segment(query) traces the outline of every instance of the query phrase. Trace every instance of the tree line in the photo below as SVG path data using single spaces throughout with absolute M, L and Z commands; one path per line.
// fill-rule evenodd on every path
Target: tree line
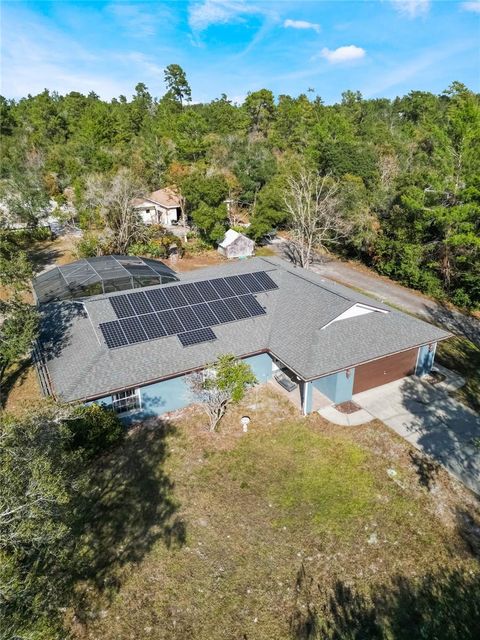
M 177 65 L 168 66 L 165 73 L 167 93 L 156 99 L 141 82 L 130 99 L 122 95 L 107 102 L 95 94 L 44 92 L 15 101 L 0 98 L 2 155 L 0 167 L 3 195 L 11 211 L 30 220 L 50 197 L 61 203 L 73 198 L 83 227 L 92 230 L 102 225 L 98 218 L 104 202 L 92 199 L 95 185 L 117 185 L 122 172 L 135 193 L 175 185 L 185 200 L 186 214 L 205 242 L 214 244 L 237 218 L 250 223 L 248 234 L 259 242 L 273 230 L 290 229 L 294 247 L 304 249 L 306 221 L 313 232 L 307 263 L 318 249 L 357 259 L 404 284 L 463 307 L 478 308 L 480 301 L 480 96 L 455 81 L 440 95 L 415 90 L 397 99 L 364 99 L 359 92 L 345 91 L 339 104 L 325 105 L 320 97 L 275 95 L 267 89 L 249 93 L 242 105 L 233 104 L 224 94 L 208 103 L 191 104 L 191 92 L 184 71 Z M 130 228 L 125 236 L 133 243 L 138 241 Z M 237 205 L 227 211 L 226 198 Z M 314 220 L 306 220 L 307 211 L 313 212 Z M 115 225 L 110 235 L 117 237 Z

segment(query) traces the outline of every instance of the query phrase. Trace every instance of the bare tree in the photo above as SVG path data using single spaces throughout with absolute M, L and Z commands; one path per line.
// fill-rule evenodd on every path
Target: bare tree
M 248 386 L 255 384 L 256 378 L 248 364 L 236 359 L 231 353 L 219 357 L 217 361 L 202 371 L 192 373 L 188 378 L 188 384 L 195 402 L 199 403 L 209 418 L 209 431 L 215 431 L 230 404 L 238 402 L 242 399 Z
M 91 176 L 87 179 L 85 201 L 88 206 L 97 208 L 105 224 L 111 251 L 122 254 L 128 252 L 128 247 L 134 242 L 143 240 L 145 227 L 138 213 L 134 207 L 134 198 L 140 198 L 145 192 L 145 188 L 142 184 L 128 169 L 123 168 L 111 179 L 98 175 Z
M 307 268 L 311 262 L 315 251 L 320 250 L 327 250 L 328 245 L 338 242 L 349 235 L 352 229 L 352 225 L 342 213 L 338 196 L 338 184 L 329 176 L 320 176 L 312 171 L 303 168 L 298 175 L 290 177 L 287 181 L 287 190 L 284 197 L 284 202 L 290 218 L 290 229 L 291 239 L 289 247 L 292 259 L 302 267 Z

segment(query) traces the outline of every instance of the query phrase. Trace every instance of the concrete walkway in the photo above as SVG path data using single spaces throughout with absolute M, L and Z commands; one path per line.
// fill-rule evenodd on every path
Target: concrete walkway
M 474 438 L 480 438 L 480 416 L 476 413 L 451 397 L 445 389 L 436 387 L 415 377 L 410 377 L 354 395 L 352 400 L 371 414 L 382 421 L 417 448 L 441 463 L 448 471 L 476 493 L 480 495 L 480 449 L 474 445 Z
M 317 412 L 325 419 L 334 424 L 342 426 L 358 426 L 369 422 L 375 418 L 365 409 L 361 409 L 350 414 L 341 412 L 332 405 L 321 409 Z

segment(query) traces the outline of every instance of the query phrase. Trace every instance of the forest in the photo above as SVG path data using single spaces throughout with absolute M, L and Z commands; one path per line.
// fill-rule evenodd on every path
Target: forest
M 318 244 L 317 249 L 356 260 L 412 288 L 467 309 L 480 308 L 480 96 L 455 81 L 440 95 L 415 90 L 397 99 L 364 99 L 359 92 L 345 91 L 339 103 L 326 106 L 319 95 L 275 96 L 267 88 L 250 93 L 241 105 L 231 103 L 224 94 L 208 103 L 194 104 L 185 71 L 175 64 L 165 70 L 166 94 L 156 98 L 143 83 L 138 83 L 131 98 L 122 95 L 107 102 L 91 91 L 87 96 L 73 91 L 64 96 L 47 90 L 18 100 L 1 99 L 1 196 L 11 213 L 33 225 L 50 199 L 74 204 L 80 226 L 85 230 L 84 252 L 105 252 L 113 248 L 99 242 L 98 233 L 104 224 L 99 213 L 101 202 L 91 195 L 100 184 L 108 193 L 126 181 L 132 194 L 174 185 L 184 198 L 187 218 L 205 246 L 216 244 L 231 223 L 224 200 L 235 201 L 252 237 L 260 243 L 272 231 L 290 230 L 293 210 L 288 197 L 297 176 L 312 177 L 327 181 L 335 223 Z M 132 235 L 131 243 L 145 247 L 146 239 Z

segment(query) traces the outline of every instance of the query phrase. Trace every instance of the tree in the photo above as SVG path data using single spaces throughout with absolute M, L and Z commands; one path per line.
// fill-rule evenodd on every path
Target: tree
M 5 288 L 7 295 L 5 299 L 0 299 L 0 412 L 4 400 L 2 391 L 7 371 L 11 366 L 21 361 L 29 352 L 37 333 L 38 323 L 38 313 L 36 308 L 24 301 L 23 296 L 32 275 L 32 267 L 25 252 L 20 250 L 10 238 L 7 232 L 0 233 L 0 285 Z
M 291 249 L 294 259 L 302 268 L 307 268 L 311 262 L 315 250 L 327 250 L 330 245 L 339 242 L 342 238 L 346 238 L 351 231 L 352 225 L 340 211 L 338 195 L 338 184 L 328 176 L 320 176 L 308 169 L 301 169 L 298 176 L 290 176 L 287 180 L 287 188 L 284 198 L 284 203 L 290 219 Z
M 22 173 L 16 171 L 7 182 L 4 184 L 0 194 L 4 201 L 6 212 L 0 214 L 0 227 L 7 226 L 12 223 L 23 223 L 29 226 L 34 227 L 38 226 L 39 222 L 48 216 L 49 210 L 49 197 L 47 193 L 40 174 L 40 170 L 31 169 Z
M 185 72 L 179 64 L 170 64 L 165 69 L 164 74 L 165 82 L 171 97 L 181 105 L 182 105 L 184 100 L 190 103 L 191 99 L 191 90 L 187 80 Z
M 262 89 L 258 91 L 249 93 L 246 98 L 243 106 L 249 117 L 250 121 L 250 133 L 258 133 L 267 136 L 270 124 L 273 120 L 275 111 L 275 107 L 273 95 L 271 91 L 266 89 Z
M 71 554 L 78 560 L 83 552 L 79 532 L 82 526 L 88 526 L 88 513 L 81 513 L 88 493 L 88 465 L 93 457 L 121 441 L 125 430 L 113 412 L 97 407 L 81 407 L 44 402 L 18 415 L 3 414 L 0 418 L 0 573 L 2 595 L 0 602 L 0 613 L 4 637 L 46 638 L 63 637 L 60 631 L 62 614 L 61 607 L 68 605 L 71 592 L 65 587 L 77 576 L 68 574 L 76 566 Z M 56 570 L 48 571 L 51 566 L 56 566 Z M 93 437 L 88 427 L 93 426 Z M 84 516 L 84 522 L 77 522 Z
M 202 371 L 194 373 L 189 376 L 188 383 L 195 401 L 200 403 L 208 417 L 210 431 L 215 431 L 230 404 L 239 402 L 243 398 L 247 388 L 257 382 L 249 364 L 236 359 L 233 355 L 227 354 L 219 357 L 217 361 Z
M 85 204 L 93 208 L 97 208 L 104 222 L 106 230 L 108 243 L 112 253 L 128 254 L 128 247 L 133 243 L 143 240 L 145 229 L 138 213 L 134 208 L 133 203 L 134 199 L 142 196 L 145 192 L 144 185 L 128 170 L 122 167 L 112 179 L 99 175 L 92 175 L 87 180 L 85 195 Z

